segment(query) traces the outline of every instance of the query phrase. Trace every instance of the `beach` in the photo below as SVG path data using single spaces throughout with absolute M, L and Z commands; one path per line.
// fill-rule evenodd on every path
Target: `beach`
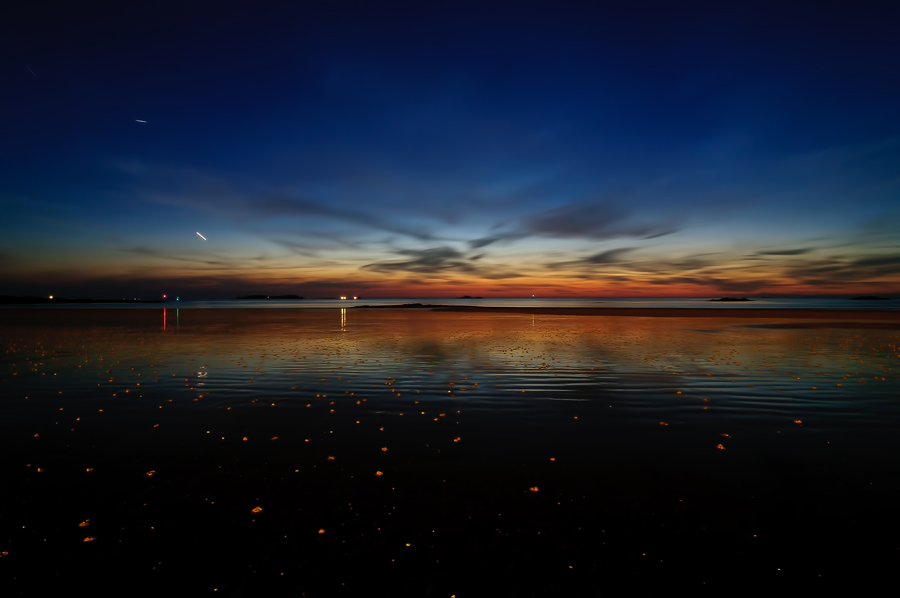
M 829 586 L 885 576 L 895 558 L 900 465 L 897 312 L 886 310 L 628 309 L 491 308 L 305 309 L 154 309 L 21 309 L 0 311 L 0 438 L 4 535 L 0 539 L 0 569 L 12 596 L 87 575 L 92 587 L 178 588 L 217 595 L 359 595 L 376 587 L 402 595 L 591 595 L 645 588 L 733 588 L 736 578 L 743 584 Z

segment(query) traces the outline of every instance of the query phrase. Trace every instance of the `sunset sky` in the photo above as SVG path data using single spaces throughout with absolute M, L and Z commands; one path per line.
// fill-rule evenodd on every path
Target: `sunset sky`
M 222 297 L 253 293 L 294 293 L 313 298 L 345 294 L 371 297 L 510 296 L 684 296 L 900 293 L 900 11 L 889 2 L 552 2 L 324 2 L 267 3 L 73 3 L 63 8 L 37 2 L 0 23 L 0 119 L 0 294 L 82 296 L 179 294 L 186 297 Z

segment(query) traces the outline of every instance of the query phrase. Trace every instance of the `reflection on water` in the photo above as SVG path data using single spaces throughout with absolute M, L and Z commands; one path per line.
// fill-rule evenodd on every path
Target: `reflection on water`
M 91 520 L 99 552 L 133 567 L 192 550 L 212 550 L 235 588 L 304 571 L 306 582 L 341 591 L 309 572 L 362 562 L 440 577 L 441 564 L 480 569 L 466 560 L 475 553 L 527 571 L 538 560 L 562 575 L 573 562 L 585 570 L 566 581 L 582 588 L 584 571 L 637 571 L 690 584 L 717 579 L 707 568 L 695 568 L 678 542 L 697 542 L 692 554 L 715 560 L 730 575 L 744 571 L 731 557 L 742 553 L 754 567 L 790 563 L 795 575 L 834 575 L 827 565 L 850 550 L 832 545 L 827 555 L 816 517 L 831 521 L 831 541 L 852 539 L 869 529 L 862 514 L 850 526 L 843 508 L 877 514 L 883 527 L 894 525 L 877 506 L 898 496 L 898 332 L 867 329 L 749 325 L 725 319 L 592 317 L 374 310 L 186 310 L 185 323 L 169 308 L 158 310 L 3 311 L 0 361 L 3 473 L 19 489 L 3 501 L 26 501 L 8 524 L 41 531 L 12 533 L 5 551 L 22 559 L 62 555 L 81 563 L 69 519 Z M 799 542 L 791 530 L 803 529 L 805 547 L 820 556 L 815 565 L 755 538 Z M 258 544 L 264 558 L 218 548 L 231 533 Z M 83 491 L 56 515 L 46 513 L 60 506 L 45 497 L 68 492 L 75 484 Z M 414 555 L 403 552 L 407 541 L 423 548 Z M 168 530 L 149 537 L 143 526 Z M 445 578 L 432 587 L 454 590 Z M 730 549 L 714 539 L 725 533 Z M 186 531 L 199 525 L 208 536 Z

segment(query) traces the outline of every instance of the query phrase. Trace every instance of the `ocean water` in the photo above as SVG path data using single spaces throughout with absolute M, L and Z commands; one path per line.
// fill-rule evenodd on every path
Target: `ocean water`
M 251 309 L 242 308 L 17 309 L 0 311 L 0 475 L 3 479 L 0 572 L 12 595 L 28 594 L 89 571 L 95 587 L 137 580 L 146 588 L 180 586 L 194 592 L 257 595 L 286 591 L 299 595 L 359 595 L 375 586 L 404 595 L 586 595 L 641 587 L 732 588 L 735 579 L 816 587 L 878 578 L 896 563 L 900 477 L 900 380 L 897 375 L 900 332 L 786 320 L 618 317 L 339 309 Z
M 709 300 L 713 298 L 483 298 L 398 298 L 356 299 L 313 298 L 298 300 L 266 299 L 262 300 L 204 299 L 167 300 L 164 306 L 176 308 L 235 309 L 284 308 L 301 309 L 320 308 L 343 309 L 364 306 L 388 306 L 415 303 L 432 305 L 527 308 L 532 307 L 587 308 L 593 307 L 616 308 L 697 308 L 720 309 L 794 309 L 891 310 L 900 309 L 900 300 L 894 299 L 880 300 L 855 300 L 847 298 L 754 298 L 747 302 L 722 302 Z M 66 309 L 96 309 L 98 304 L 60 304 L 39 306 L 43 309 L 59 308 Z M 147 307 L 139 304 L 108 304 L 103 307 L 122 309 Z M 18 309 L 20 306 L 0 306 L 7 309 Z

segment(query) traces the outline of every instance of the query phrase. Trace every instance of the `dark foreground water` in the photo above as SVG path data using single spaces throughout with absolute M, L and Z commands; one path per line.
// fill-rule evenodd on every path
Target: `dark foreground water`
M 170 592 L 232 596 L 272 595 L 569 596 L 633 593 L 643 588 L 870 587 L 894 575 L 900 553 L 900 384 L 896 373 L 900 332 L 840 324 L 726 319 L 557 316 L 393 310 L 157 310 L 5 310 L 0 313 L 0 594 L 38 596 L 50 588 L 112 595 Z

